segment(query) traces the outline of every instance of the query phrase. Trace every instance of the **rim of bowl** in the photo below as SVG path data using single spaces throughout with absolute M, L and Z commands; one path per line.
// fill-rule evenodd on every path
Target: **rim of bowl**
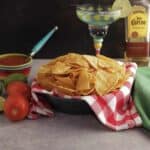
M 87 12 L 93 14 L 96 12 L 92 10 L 87 10 L 82 7 L 87 6 L 96 6 L 93 4 L 87 3 L 85 4 L 80 4 L 76 6 L 77 10 L 84 11 L 82 12 Z M 112 9 L 108 11 L 106 10 L 104 10 L 98 11 L 98 14 L 103 15 L 107 15 L 112 14 L 112 15 L 117 13 L 121 13 L 121 9 L 119 8 L 115 10 Z M 103 7 L 105 8 L 111 8 L 111 5 L 107 5 L 105 6 Z
M 19 53 L 5 53 L 7 54 L 2 54 L 1 53 L 0 58 L 8 56 L 24 56 L 30 59 L 29 60 L 29 61 L 23 64 L 19 65 L 12 66 L 6 65 L 0 65 L 0 69 L 10 69 L 8 70 L 20 68 L 21 69 L 22 67 L 22 69 L 27 67 L 30 66 L 31 66 L 32 62 L 32 57 L 25 54 Z

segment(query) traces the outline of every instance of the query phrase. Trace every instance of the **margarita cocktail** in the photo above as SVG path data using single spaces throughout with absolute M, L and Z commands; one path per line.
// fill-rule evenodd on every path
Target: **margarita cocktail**
M 110 7 L 103 6 L 103 8 L 101 5 L 85 4 L 81 4 L 76 7 L 76 13 L 79 19 L 85 23 L 89 24 L 88 25 L 90 35 L 93 37 L 94 45 L 96 52 L 96 54 L 99 54 L 102 47 L 103 41 L 105 36 L 106 36 L 108 29 L 109 25 L 119 19 L 121 15 L 121 11 L 120 9 L 116 9 L 114 10 Z

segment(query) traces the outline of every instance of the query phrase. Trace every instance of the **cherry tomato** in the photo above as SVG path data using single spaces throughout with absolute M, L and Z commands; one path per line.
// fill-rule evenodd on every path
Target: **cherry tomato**
M 4 103 L 4 113 L 9 120 L 13 121 L 17 121 L 22 120 L 28 115 L 29 109 L 29 102 L 26 97 L 20 94 L 15 94 L 13 95 L 9 95 Z
M 28 84 L 21 81 L 14 81 L 10 83 L 9 83 L 7 87 L 6 86 L 6 91 L 8 95 L 12 95 L 17 93 L 24 94 L 22 95 L 27 96 L 27 98 L 30 98 L 31 94 L 31 89 L 29 85 Z

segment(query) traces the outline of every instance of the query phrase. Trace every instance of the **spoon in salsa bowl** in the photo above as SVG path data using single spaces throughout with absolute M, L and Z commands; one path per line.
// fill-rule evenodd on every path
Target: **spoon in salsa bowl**
M 41 49 L 46 43 L 49 39 L 51 36 L 52 38 L 52 36 L 55 32 L 56 31 L 58 30 L 58 26 L 56 26 L 42 38 L 32 49 L 30 55 L 32 57 L 41 50 Z
M 56 25 L 52 30 L 47 33 L 32 49 L 29 55 L 28 55 L 21 53 L 13 53 L 1 54 L 0 57 L 0 79 L 1 79 L 13 73 L 22 73 L 27 76 L 29 75 L 32 65 L 32 57 L 39 52 L 46 43 L 52 36 L 58 28 Z

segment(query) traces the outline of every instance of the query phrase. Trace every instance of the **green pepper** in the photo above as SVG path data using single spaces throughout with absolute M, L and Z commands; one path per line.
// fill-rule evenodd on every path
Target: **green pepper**
M 16 73 L 12 74 L 8 76 L 4 79 L 4 84 L 6 88 L 8 84 L 14 81 L 20 81 L 27 82 L 27 78 L 24 74 L 20 73 Z

